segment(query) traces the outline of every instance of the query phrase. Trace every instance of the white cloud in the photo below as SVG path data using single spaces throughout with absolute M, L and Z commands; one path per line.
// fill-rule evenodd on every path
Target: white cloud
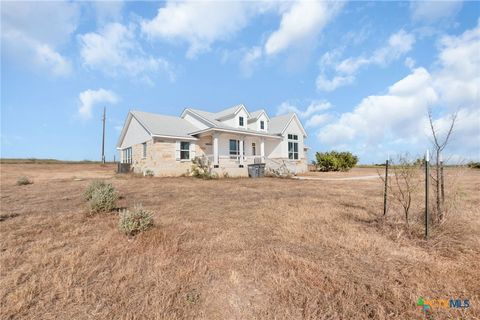
M 141 22 L 142 31 L 151 38 L 155 38 L 171 40 L 179 40 L 187 42 L 189 45 L 187 56 L 191 58 L 203 52 L 208 51 L 213 43 L 220 40 L 225 40 L 246 26 L 250 14 L 254 13 L 252 9 L 256 3 L 234 1 L 230 2 L 200 1 L 168 1 L 165 6 L 159 9 L 157 15 L 151 20 L 145 20 Z
M 377 49 L 370 56 L 350 57 L 335 64 L 335 59 L 338 53 L 325 53 L 320 61 L 321 72 L 316 81 L 317 89 L 325 91 L 332 91 L 342 86 L 348 85 L 354 82 L 356 74 L 361 67 L 369 65 L 373 65 L 384 66 L 399 58 L 404 54 L 410 51 L 415 41 L 414 35 L 406 32 L 404 30 L 400 30 L 389 37 L 387 45 Z M 335 75 L 330 79 L 325 75 L 326 71 L 329 67 L 334 69 Z
M 331 119 L 332 116 L 329 114 L 316 114 L 311 117 L 311 118 L 307 120 L 306 125 L 306 127 L 317 127 L 327 122 Z
M 89 89 L 80 93 L 79 96 L 80 106 L 78 110 L 80 116 L 84 118 L 91 118 L 92 114 L 92 110 L 94 106 L 103 103 L 115 104 L 119 102 L 119 97 L 112 91 L 101 88 L 97 90 L 93 90 Z
M 312 101 L 304 110 L 289 102 L 284 102 L 280 104 L 277 108 L 277 115 L 285 114 L 293 112 L 295 113 L 306 122 L 305 123 L 306 127 L 317 127 L 329 121 L 333 117 L 329 114 L 323 112 L 333 107 L 330 103 L 326 101 Z
M 26 66 L 49 70 L 54 75 L 61 76 L 69 74 L 72 69 L 70 61 L 59 53 L 58 49 L 64 45 L 69 41 L 72 34 L 76 29 L 79 16 L 79 8 L 77 4 L 68 2 L 18 2 L 8 1 L 2 3 L 1 17 L 2 23 L 1 38 L 4 43 L 2 47 L 9 59 Z
M 279 29 L 271 34 L 265 44 L 265 53 L 268 55 L 273 55 L 285 50 L 292 46 L 301 42 L 315 38 L 322 30 L 328 22 L 336 16 L 344 2 L 310 1 L 299 1 L 292 4 L 288 11 L 283 13 Z
M 125 26 L 119 23 L 111 23 L 102 28 L 98 33 L 89 33 L 79 36 L 81 47 L 81 56 L 83 60 L 83 65 L 94 70 L 99 70 L 108 75 L 113 77 L 120 76 L 132 76 L 148 83 L 152 83 L 150 76 L 159 71 L 166 72 L 172 82 L 174 79 L 174 75 L 170 65 L 165 59 L 152 57 L 143 52 L 141 45 L 135 38 L 135 29 L 134 25 Z
M 436 125 L 441 131 L 446 129 L 449 119 L 447 115 L 458 110 L 459 117 L 455 128 L 451 148 L 459 153 L 472 154 L 472 149 L 479 157 L 480 134 L 480 116 L 479 112 L 480 100 L 480 38 L 480 22 L 475 29 L 465 31 L 462 35 L 455 37 L 443 37 L 440 42 L 439 53 L 433 70 L 429 71 L 421 67 L 415 69 L 407 76 L 389 87 L 386 94 L 367 96 L 351 112 L 343 113 L 337 120 L 322 128 L 318 135 L 320 142 L 331 147 L 346 146 L 361 153 L 377 152 L 386 146 L 396 143 L 404 144 L 405 150 L 416 151 L 429 147 L 428 135 L 430 130 L 426 116 L 428 108 L 432 108 L 437 116 Z
M 414 21 L 427 22 L 431 22 L 456 15 L 462 6 L 462 1 L 412 1 L 410 6 L 412 18 Z
M 338 13 L 343 5 L 343 2 L 306 1 L 283 2 L 265 1 L 254 2 L 248 1 L 226 1 L 222 2 L 208 1 L 171 1 L 158 10 L 157 15 L 151 20 L 142 20 L 141 25 L 142 32 L 152 39 L 159 39 L 184 42 L 188 44 L 187 58 L 195 58 L 198 54 L 208 51 L 215 42 L 229 40 L 239 31 L 247 26 L 251 19 L 258 15 L 270 12 L 281 15 L 281 21 L 278 29 L 269 35 L 261 51 L 256 48 L 252 48 L 243 59 L 248 63 L 253 50 L 255 61 L 259 59 L 261 55 L 272 55 L 285 50 L 292 46 L 307 42 L 315 38 L 329 21 Z M 241 68 L 246 64 L 242 61 Z M 252 71 L 247 66 L 247 71 Z
M 292 112 L 296 113 L 299 117 L 303 118 L 307 118 L 312 115 L 321 111 L 324 111 L 331 108 L 333 106 L 329 102 L 323 101 L 312 101 L 305 110 L 302 110 L 298 107 L 294 105 L 289 102 L 284 102 L 278 106 L 277 111 L 277 115 L 285 114 Z
M 414 59 L 410 57 L 407 57 L 404 62 L 405 66 L 409 68 L 409 69 L 413 69 L 414 68 L 416 63 Z
M 375 144 L 382 140 L 384 136 L 392 134 L 397 134 L 404 137 L 413 138 L 418 134 L 418 123 L 417 119 L 424 117 L 427 111 L 427 107 L 438 100 L 437 94 L 431 85 L 431 77 L 427 70 L 422 68 L 418 68 L 411 74 L 390 87 L 387 94 L 379 96 L 370 96 L 364 99 L 352 112 L 344 113 L 336 122 L 325 127 L 319 134 L 320 141 L 325 144 L 334 145 L 341 143 L 350 142 L 355 139 L 359 139 L 368 143 Z
M 252 48 L 246 52 L 242 59 L 240 64 L 242 71 L 245 76 L 249 76 L 253 73 L 253 69 L 255 65 L 262 56 L 262 50 L 261 48 L 257 46 Z
M 346 76 L 335 76 L 334 78 L 330 79 L 326 78 L 323 74 L 321 74 L 317 77 L 316 82 L 316 87 L 320 90 L 330 92 L 328 91 L 333 91 L 337 89 L 339 87 L 347 85 L 352 83 L 355 79 L 354 77 L 350 75 Z
M 54 75 L 65 75 L 70 73 L 72 68 L 70 62 L 65 58 L 45 44 L 35 46 L 36 56 L 36 61 L 42 65 L 47 66 L 51 70 Z

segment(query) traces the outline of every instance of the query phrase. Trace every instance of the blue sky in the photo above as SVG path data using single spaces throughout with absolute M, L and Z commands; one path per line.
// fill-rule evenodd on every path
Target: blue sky
M 454 160 L 480 159 L 480 2 L 320 2 L 310 1 L 288 2 L 184 2 L 9 2 L 1 1 L 1 157 L 28 157 L 76 160 L 100 158 L 102 108 L 107 106 L 107 158 L 112 160 L 120 128 L 130 108 L 178 116 L 187 105 L 214 112 L 242 102 L 250 110 L 265 108 L 271 116 L 291 111 L 297 112 L 306 128 L 312 159 L 314 151 L 349 150 L 358 154 L 362 163 L 382 162 L 386 155 L 407 152 L 420 155 L 430 144 L 426 110 L 432 110 L 438 131 L 444 132 L 451 114 L 458 111 L 458 119 L 447 155 Z

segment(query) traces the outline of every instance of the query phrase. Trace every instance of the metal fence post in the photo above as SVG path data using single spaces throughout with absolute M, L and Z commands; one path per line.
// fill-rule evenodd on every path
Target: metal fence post
M 428 216 L 429 216 L 428 212 L 429 192 L 429 150 L 426 151 L 425 162 L 425 239 L 428 239 Z
M 384 196 L 384 210 L 383 215 L 385 216 L 387 212 L 387 201 L 388 183 L 388 174 L 389 162 L 389 158 L 388 156 L 386 162 L 385 175 L 385 179 Z

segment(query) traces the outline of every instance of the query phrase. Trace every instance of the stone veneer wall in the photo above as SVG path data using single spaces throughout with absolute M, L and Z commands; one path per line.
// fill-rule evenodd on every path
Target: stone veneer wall
M 143 148 L 142 144 L 137 144 L 132 146 L 132 165 L 134 173 L 143 173 L 148 170 L 152 170 L 155 176 L 179 176 L 187 173 L 187 171 L 191 169 L 192 164 L 190 160 L 175 160 L 176 145 L 175 140 L 167 139 L 159 139 L 155 138 L 154 140 L 147 141 L 147 157 L 143 159 Z M 203 156 L 203 150 L 196 143 L 196 155 Z
M 137 144 L 132 146 L 132 168 L 135 173 L 143 173 L 148 170 L 152 170 L 155 176 L 179 176 L 188 172 L 191 168 L 192 164 L 190 160 L 184 160 L 180 161 L 175 159 L 175 140 L 154 138 L 156 139 L 147 141 L 147 157 L 143 159 L 143 148 L 142 144 Z M 221 177 L 227 176 L 232 177 L 248 177 L 248 172 L 247 165 L 243 168 L 239 168 L 236 160 L 220 159 L 220 168 L 212 169 Z M 196 156 L 211 155 L 212 153 L 211 136 L 203 137 L 196 142 Z M 283 159 L 275 159 L 278 160 L 285 160 L 289 169 L 297 173 L 307 172 L 307 158 L 296 161 Z

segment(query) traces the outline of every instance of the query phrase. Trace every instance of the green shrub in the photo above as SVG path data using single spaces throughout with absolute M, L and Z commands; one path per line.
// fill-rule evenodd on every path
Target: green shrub
M 15 183 L 20 186 L 21 185 L 28 185 L 33 183 L 33 181 L 29 180 L 29 178 L 25 176 L 21 176 L 23 177 L 18 178 L 17 182 Z
M 86 201 L 90 201 L 92 197 L 94 191 L 100 188 L 102 188 L 106 186 L 108 184 L 103 180 L 95 180 L 91 182 L 84 193 L 84 197 Z
M 342 152 L 333 151 L 329 152 L 316 152 L 316 160 L 317 160 L 316 164 L 320 171 L 348 171 L 356 165 L 358 161 L 358 157 L 354 155 L 350 152 Z
M 153 170 L 148 169 L 144 172 L 144 176 L 151 177 L 155 176 L 154 175 L 154 174 Z
M 134 235 L 138 233 L 146 230 L 153 225 L 153 218 L 151 214 L 140 206 L 135 206 L 133 210 L 124 209 L 121 213 L 120 211 L 119 226 L 120 231 L 128 235 Z
M 100 185 L 92 191 L 91 197 L 88 203 L 91 213 L 108 212 L 112 211 L 115 208 L 116 202 L 118 199 L 118 194 L 113 186 L 109 182 L 108 184 Z

